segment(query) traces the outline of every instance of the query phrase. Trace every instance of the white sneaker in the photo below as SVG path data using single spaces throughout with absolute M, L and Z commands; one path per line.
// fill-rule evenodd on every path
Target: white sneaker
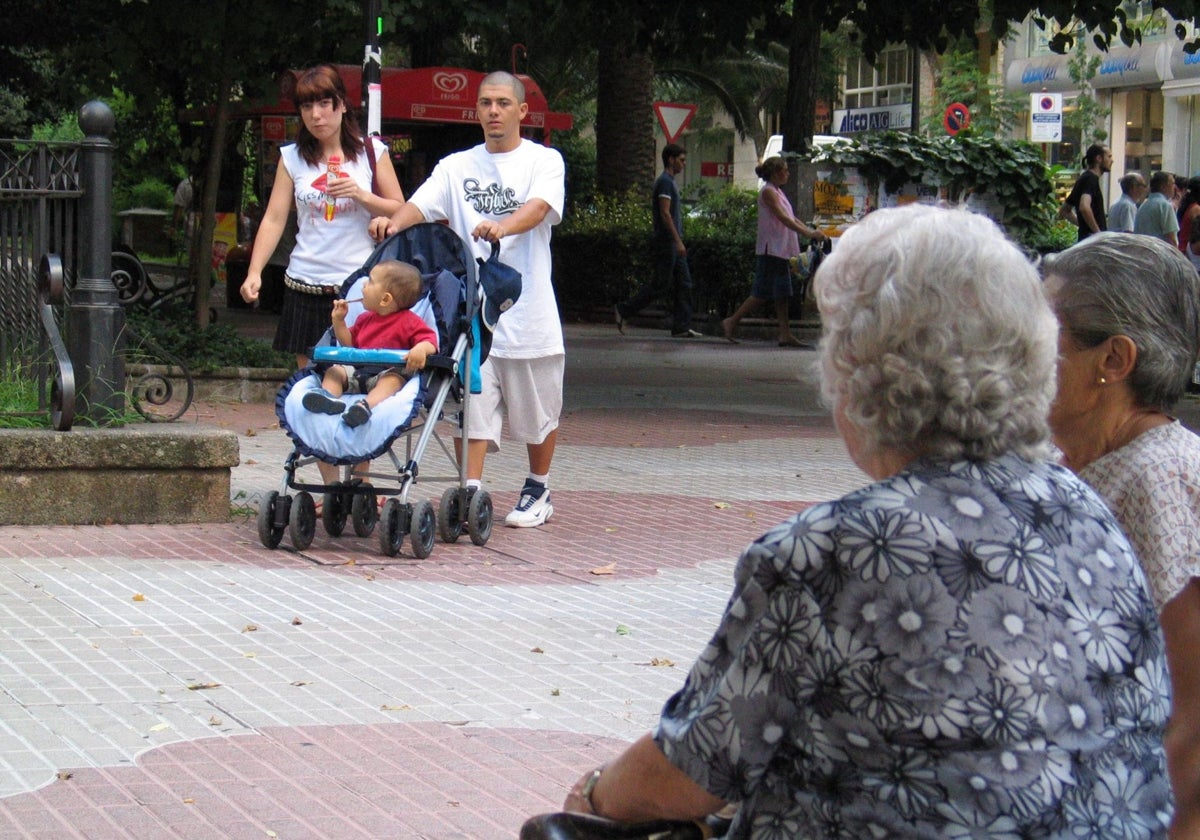
M 544 487 L 539 488 L 526 486 L 522 490 L 518 503 L 505 519 L 505 525 L 511 527 L 536 527 L 542 525 L 552 516 L 554 509 L 550 501 L 550 496 L 548 488 Z

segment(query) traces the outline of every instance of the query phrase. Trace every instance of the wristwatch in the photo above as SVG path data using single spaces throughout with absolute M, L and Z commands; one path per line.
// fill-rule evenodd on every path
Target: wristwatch
M 595 788 L 601 776 L 603 768 L 601 767 L 593 770 L 585 781 L 581 790 L 581 797 L 586 803 L 590 811 L 594 814 L 598 814 L 597 810 L 593 802 L 592 797 Z

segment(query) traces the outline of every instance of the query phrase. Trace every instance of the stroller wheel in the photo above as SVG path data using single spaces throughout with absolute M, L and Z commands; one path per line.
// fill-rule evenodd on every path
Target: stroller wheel
M 462 533 L 465 519 L 460 498 L 460 488 L 450 487 L 442 495 L 437 517 L 438 533 L 442 541 L 446 543 L 455 543 Z
M 467 523 L 468 533 L 473 544 L 477 546 L 484 546 L 491 535 L 493 523 L 493 504 L 489 493 L 481 489 L 472 496 L 468 509 Z
M 379 532 L 378 537 L 381 554 L 391 557 L 396 556 L 399 552 L 404 536 L 402 509 L 401 503 L 395 498 L 389 498 L 384 504 L 379 519 Z
M 261 542 L 268 550 L 277 548 L 282 538 L 286 525 L 287 515 L 276 516 L 281 507 L 289 507 L 290 497 L 280 497 L 278 491 L 271 491 L 264 498 L 259 510 L 257 520 L 258 534 Z
M 343 533 L 347 517 L 351 510 L 350 495 L 337 491 L 325 493 L 323 497 L 322 521 L 325 532 L 330 536 L 335 537 L 339 536 Z
M 411 520 L 410 535 L 410 543 L 414 557 L 424 559 L 430 556 L 433 550 L 437 528 L 437 521 L 432 502 L 428 500 L 421 500 L 414 508 Z
M 311 495 L 305 491 L 301 491 L 295 497 L 291 506 L 289 518 L 289 536 L 294 547 L 298 550 L 303 551 L 311 545 L 315 535 L 316 519 L 315 503 Z
M 351 506 L 352 518 L 355 534 L 360 537 L 366 538 L 371 536 L 379 519 L 379 511 L 377 507 L 376 496 L 374 492 L 362 494 L 354 494 Z

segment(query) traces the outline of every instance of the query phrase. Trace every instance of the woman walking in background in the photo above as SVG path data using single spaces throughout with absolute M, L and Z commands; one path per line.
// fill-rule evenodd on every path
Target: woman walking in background
M 778 344 L 782 347 L 807 347 L 790 332 L 789 307 L 792 294 L 791 259 L 800 255 L 799 234 L 811 239 L 825 240 L 827 236 L 818 229 L 809 227 L 795 218 L 791 204 L 781 188 L 789 179 L 789 168 L 783 156 L 774 156 L 766 160 L 756 168 L 756 173 L 764 182 L 757 199 L 757 228 L 755 277 L 750 295 L 731 316 L 722 321 L 723 336 L 731 343 L 737 343 L 734 333 L 741 319 L 764 303 L 773 302 L 778 324 Z

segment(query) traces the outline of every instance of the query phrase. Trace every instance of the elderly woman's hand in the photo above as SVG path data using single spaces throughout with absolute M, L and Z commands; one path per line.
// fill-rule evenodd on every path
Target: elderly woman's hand
M 586 773 L 573 785 L 564 801 L 563 810 L 591 814 L 595 814 L 596 812 L 591 800 L 593 790 L 599 778 L 603 768 L 597 768 Z

